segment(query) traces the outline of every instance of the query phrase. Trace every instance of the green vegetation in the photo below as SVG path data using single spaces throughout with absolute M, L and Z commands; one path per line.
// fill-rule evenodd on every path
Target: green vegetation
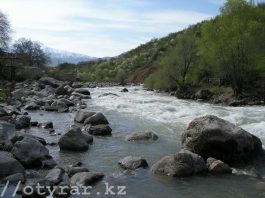
M 265 76 L 264 73 L 265 66 L 264 62 L 265 48 L 265 11 L 260 6 L 256 6 L 243 0 L 228 0 L 226 4 L 221 9 L 221 15 L 213 19 L 191 27 L 184 32 L 179 38 L 175 47 L 171 49 L 169 53 L 159 61 L 160 68 L 146 80 L 146 86 L 162 89 L 180 88 L 188 84 L 199 85 L 204 83 L 210 78 L 216 78 L 223 79 L 226 84 L 232 87 L 235 94 L 238 95 L 242 93 L 244 89 L 254 86 L 259 79 Z
M 214 79 L 223 85 L 232 88 L 235 95 L 239 95 L 246 89 L 259 85 L 264 82 L 265 70 L 265 13 L 264 4 L 255 5 L 251 2 L 243 0 L 227 0 L 226 4 L 220 9 L 220 15 L 213 19 L 191 26 L 185 30 L 170 35 L 161 39 L 154 39 L 147 43 L 137 48 L 112 59 L 79 64 L 73 68 L 61 67 L 55 73 L 59 73 L 63 76 L 72 75 L 71 79 L 76 78 L 85 81 L 100 81 L 131 82 L 142 83 L 145 79 L 145 86 L 147 87 L 169 91 L 179 90 L 189 86 L 209 87 L 208 83 L 210 79 Z M 144 74 L 144 80 L 135 80 L 137 76 Z M 148 68 L 156 68 L 151 70 L 145 74 Z
M 0 98 L 6 99 L 9 95 L 10 94 L 9 91 L 0 89 Z

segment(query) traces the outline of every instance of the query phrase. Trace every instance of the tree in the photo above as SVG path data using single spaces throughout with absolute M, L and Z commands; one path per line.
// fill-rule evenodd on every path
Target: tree
M 171 51 L 168 55 L 163 58 L 160 63 L 161 67 L 157 72 L 158 73 L 154 75 L 150 78 L 158 78 L 157 80 L 161 85 L 164 88 L 167 83 L 169 89 L 175 89 L 184 87 L 186 84 L 187 78 L 191 70 L 195 65 L 198 58 L 198 51 L 196 38 L 196 34 L 195 32 L 196 28 L 192 27 L 184 32 L 178 36 L 175 47 Z
M 264 32 L 265 12 L 261 9 L 259 9 L 250 3 L 244 0 L 228 0 L 225 5 L 221 9 L 221 15 L 214 20 L 207 22 L 202 29 L 202 37 L 200 45 L 201 51 L 205 59 L 209 59 L 213 62 L 215 62 L 215 67 L 219 68 L 222 75 L 228 82 L 234 90 L 235 95 L 241 94 L 246 85 L 251 82 L 255 78 L 257 71 L 257 63 L 260 57 L 264 56 Z
M 9 21 L 5 15 L 1 12 L 0 13 L 0 50 L 6 48 L 10 40 L 10 37 L 11 29 Z
M 50 61 L 50 59 L 46 53 L 45 55 L 45 53 L 38 42 L 34 42 L 29 39 L 22 38 L 15 42 L 15 43 L 13 46 L 13 53 L 19 55 L 24 65 L 35 66 L 39 67 L 39 68 L 47 65 Z

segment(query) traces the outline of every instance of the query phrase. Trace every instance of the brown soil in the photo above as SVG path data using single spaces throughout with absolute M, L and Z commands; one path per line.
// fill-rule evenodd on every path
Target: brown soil
M 143 69 L 141 69 L 137 71 L 125 81 L 128 83 L 136 83 L 134 84 L 144 83 L 145 79 L 149 77 L 152 73 L 156 71 L 156 66 L 150 66 L 150 67 Z

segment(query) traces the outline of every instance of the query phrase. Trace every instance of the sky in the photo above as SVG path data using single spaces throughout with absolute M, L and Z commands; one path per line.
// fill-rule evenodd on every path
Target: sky
M 219 9 L 226 0 L 0 0 L 0 9 L 10 20 L 13 31 L 12 36 L 14 41 L 19 38 L 23 37 L 38 41 L 47 46 L 52 48 L 84 54 L 95 57 L 115 56 L 134 48 L 154 38 L 159 38 L 178 31 L 203 20 L 209 19 L 215 16 L 219 13 Z

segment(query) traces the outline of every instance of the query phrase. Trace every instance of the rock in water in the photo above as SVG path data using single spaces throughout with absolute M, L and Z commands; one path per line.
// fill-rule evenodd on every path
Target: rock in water
M 11 151 L 15 158 L 22 163 L 25 167 L 30 167 L 28 168 L 34 167 L 38 167 L 42 165 L 42 160 L 47 160 L 45 159 L 49 158 L 49 151 L 45 146 L 35 139 L 29 137 L 25 137 L 22 141 L 18 141 L 15 143 L 13 148 L 12 151 Z
M 90 96 L 90 92 L 86 89 L 82 88 L 77 88 L 79 89 L 75 89 L 74 91 L 81 94 L 85 95 Z
M 108 126 L 110 125 L 96 125 L 94 126 L 88 125 L 86 126 L 85 127 L 85 132 L 86 130 L 89 134 L 97 136 L 104 136 L 111 135 L 112 129 Z
M 15 137 L 16 133 L 15 125 L 8 123 L 9 122 L 0 121 L 0 143 L 5 143 L 3 142 L 9 141 L 13 138 Z
M 148 164 L 146 160 L 140 157 L 136 157 L 128 156 L 124 158 L 119 161 L 118 164 L 125 169 L 134 170 L 138 169 L 139 168 L 144 168 L 148 167 Z
M 213 158 L 208 158 L 207 160 L 207 164 L 209 172 L 213 174 L 225 174 L 230 173 L 230 174 L 232 173 L 232 169 L 225 163 L 220 160 L 217 160 Z
M 74 186 L 78 184 L 84 186 L 88 186 L 96 183 L 101 180 L 104 176 L 104 174 L 100 173 L 84 172 L 80 172 L 78 173 L 77 173 L 71 177 L 70 182 L 71 186 Z
M 164 157 L 154 164 L 151 169 L 154 174 L 160 174 L 169 176 L 174 177 L 183 177 L 190 176 L 194 174 L 204 173 L 207 169 L 206 165 L 201 157 L 193 153 L 186 151 L 182 151 L 174 155 L 169 155 Z
M 11 157 L 6 153 L 4 152 L 0 152 L 0 178 L 6 177 L 17 173 L 21 173 L 24 174 L 25 172 L 24 168 L 21 164 L 20 162 L 19 162 L 15 159 Z
M 205 159 L 209 157 L 213 157 L 221 160 L 229 164 L 235 164 L 246 163 L 258 155 L 262 152 L 262 144 L 260 139 L 237 126 L 224 120 L 212 115 L 206 115 L 208 116 L 201 117 L 194 120 L 190 123 L 186 131 L 182 136 L 182 147 L 192 152 L 196 153 L 200 155 Z
M 51 184 L 52 185 L 58 185 L 62 180 L 63 175 L 65 171 L 61 168 L 55 168 L 51 170 L 50 171 L 46 176 L 45 179 L 49 181 Z
M 92 116 L 87 118 L 84 122 L 84 124 L 99 125 L 108 125 L 109 123 L 106 117 L 101 113 L 97 113 L 93 115 Z
M 76 127 L 75 127 L 71 129 L 68 132 L 62 136 L 59 141 L 59 145 L 61 150 L 81 151 L 85 151 L 89 149 L 89 144 L 93 142 L 93 138 L 90 136 L 83 133 L 82 132 L 80 128 Z
M 30 126 L 31 117 L 29 116 L 22 116 L 20 117 L 15 121 L 16 129 L 20 129 L 29 128 Z
M 93 116 L 95 113 L 96 112 L 92 112 L 84 111 L 81 110 L 77 112 L 75 117 L 75 121 L 79 123 L 84 123 L 85 120 L 89 117 Z
M 126 138 L 128 142 L 129 141 L 142 141 L 157 140 L 158 138 L 158 137 L 155 133 L 151 132 L 138 132 L 134 133 L 130 135 Z
M 123 92 L 128 92 L 130 91 L 126 88 L 124 88 L 120 91 Z

